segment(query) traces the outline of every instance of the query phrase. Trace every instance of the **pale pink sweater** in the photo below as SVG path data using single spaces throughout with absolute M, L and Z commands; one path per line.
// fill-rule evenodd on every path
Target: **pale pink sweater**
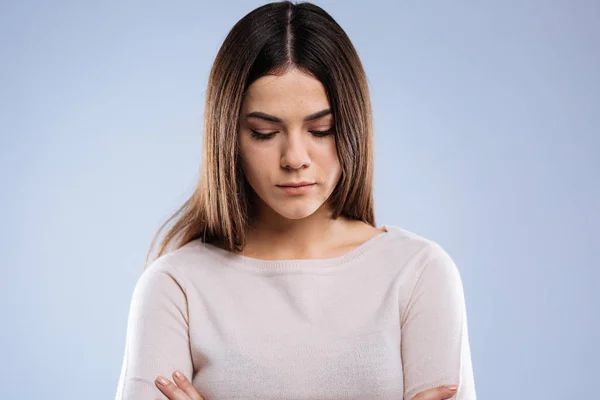
M 459 390 L 453 399 L 472 400 L 476 398 L 467 329 L 466 309 L 461 278 L 455 263 L 437 243 L 395 226 L 384 226 L 386 230 L 343 256 L 318 260 L 259 260 L 232 253 L 197 240 L 159 258 L 144 271 L 134 289 L 129 311 L 124 358 L 115 400 L 140 400 L 167 399 L 153 383 L 159 374 L 171 379 L 173 370 L 181 370 L 206 400 L 268 399 L 370 399 L 409 400 L 423 390 L 446 384 L 459 384 Z

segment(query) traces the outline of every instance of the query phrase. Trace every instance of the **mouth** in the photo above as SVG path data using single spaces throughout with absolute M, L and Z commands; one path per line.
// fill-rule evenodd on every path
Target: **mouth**
M 281 189 L 286 193 L 292 195 L 298 195 L 303 194 L 311 190 L 317 183 L 303 182 L 298 183 L 288 183 L 276 186 Z
M 305 181 L 303 182 L 289 183 L 285 183 L 277 186 L 286 188 L 287 187 L 295 187 L 293 188 L 308 186 L 314 185 L 316 183 L 310 182 Z

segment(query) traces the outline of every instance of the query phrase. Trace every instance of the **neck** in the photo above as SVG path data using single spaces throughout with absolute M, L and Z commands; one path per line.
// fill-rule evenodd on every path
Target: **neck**
M 277 259 L 290 259 L 317 258 L 326 253 L 334 244 L 337 238 L 343 237 L 343 232 L 349 222 L 347 218 L 341 217 L 335 220 L 331 218 L 331 211 L 323 207 L 308 217 L 296 220 L 287 219 L 275 213 L 262 213 L 246 231 L 247 242 L 244 254 L 260 258 Z

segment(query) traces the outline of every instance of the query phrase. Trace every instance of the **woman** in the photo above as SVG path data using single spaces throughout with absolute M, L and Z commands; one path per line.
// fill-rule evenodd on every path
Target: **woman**
M 206 98 L 202 173 L 195 193 L 169 221 L 175 221 L 162 242 L 156 259 L 145 269 L 134 290 L 129 315 L 125 355 L 116 398 L 130 400 L 179 399 L 475 399 L 462 285 L 458 270 L 449 255 L 436 243 L 396 226 L 376 227 L 372 203 L 373 157 L 371 108 L 366 78 L 357 53 L 341 27 L 322 9 L 310 3 L 285 2 L 267 4 L 249 13 L 234 26 L 219 51 L 210 74 Z M 175 370 L 181 371 L 183 380 L 176 379 Z M 454 392 L 443 385 L 459 385 Z M 158 380 L 171 376 L 164 386 Z

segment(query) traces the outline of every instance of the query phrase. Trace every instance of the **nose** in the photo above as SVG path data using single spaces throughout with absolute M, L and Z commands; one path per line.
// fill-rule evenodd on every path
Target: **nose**
M 280 166 L 286 169 L 296 169 L 307 168 L 311 163 L 308 146 L 301 132 L 297 134 L 289 133 L 284 142 Z

